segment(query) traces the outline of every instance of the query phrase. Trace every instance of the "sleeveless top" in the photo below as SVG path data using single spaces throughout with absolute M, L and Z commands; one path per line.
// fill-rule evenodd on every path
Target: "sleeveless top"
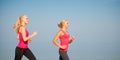
M 69 33 L 62 30 L 61 31 L 65 34 L 59 37 L 60 41 L 60 45 L 66 45 L 67 47 L 65 49 L 59 48 L 59 51 L 67 51 L 68 49 L 69 41 L 69 37 L 70 37 Z
M 24 41 L 22 35 L 22 33 L 21 32 L 17 33 L 19 34 L 19 42 L 17 46 L 17 47 L 22 48 L 28 48 L 28 41 Z M 29 33 L 26 28 L 26 37 L 28 37 Z

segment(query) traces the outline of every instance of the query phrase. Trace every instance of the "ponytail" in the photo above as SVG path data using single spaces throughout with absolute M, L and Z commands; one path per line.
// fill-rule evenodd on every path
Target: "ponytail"
M 58 27 L 61 28 L 62 28 L 62 24 L 63 25 L 61 21 L 59 24 L 58 22 Z
M 59 28 L 62 28 L 65 21 L 68 21 L 66 20 L 62 20 L 61 22 L 57 24 Z
M 21 16 L 20 16 L 17 21 L 13 26 L 14 30 L 15 28 L 16 33 L 19 33 L 19 31 L 21 24 Z

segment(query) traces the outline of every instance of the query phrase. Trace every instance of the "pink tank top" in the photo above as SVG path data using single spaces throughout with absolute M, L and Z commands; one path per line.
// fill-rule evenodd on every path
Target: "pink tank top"
M 69 41 L 69 37 L 70 37 L 69 33 L 62 30 L 61 31 L 65 34 L 59 37 L 60 41 L 60 45 L 66 45 L 67 47 L 65 49 L 59 48 L 60 51 L 67 51 L 68 49 Z
M 28 41 L 24 41 L 22 35 L 22 33 L 21 32 L 17 33 L 19 34 L 19 40 L 18 47 L 21 48 L 28 48 Z M 29 34 L 29 33 L 26 29 L 26 36 L 30 35 Z

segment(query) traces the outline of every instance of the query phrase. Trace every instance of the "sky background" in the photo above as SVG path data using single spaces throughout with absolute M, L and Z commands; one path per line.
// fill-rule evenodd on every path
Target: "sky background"
M 0 0 L 0 60 L 14 60 L 15 53 L 15 49 L 17 45 L 18 41 L 16 38 L 17 35 L 12 27 L 12 25 L 16 22 L 18 17 L 23 14 L 24 14 L 28 15 L 29 19 L 29 25 L 28 23 L 27 28 L 29 31 L 31 35 L 32 33 L 32 32 L 36 31 L 39 33 L 36 37 L 31 40 L 33 40 L 30 44 L 29 42 L 29 47 L 34 54 L 36 56 L 37 60 L 58 60 L 59 56 L 58 51 L 58 47 L 55 46 L 52 42 L 54 36 L 59 29 L 57 26 L 57 22 L 58 24 L 62 19 L 66 19 L 69 20 L 70 25 L 68 29 L 68 30 L 71 35 L 75 36 L 75 41 L 71 44 L 70 44 L 68 53 L 70 60 L 120 60 L 120 0 Z M 27 60 L 26 56 L 21 59 L 26 60 Z

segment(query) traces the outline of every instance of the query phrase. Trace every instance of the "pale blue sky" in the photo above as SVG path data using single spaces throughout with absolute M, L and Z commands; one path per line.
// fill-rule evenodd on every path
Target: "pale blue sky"
M 37 60 L 58 60 L 58 49 L 57 47 L 53 45 L 52 40 L 54 36 L 59 29 L 57 26 L 57 23 L 63 19 L 68 19 L 70 23 L 70 26 L 68 30 L 70 34 L 75 36 L 76 38 L 74 42 L 70 45 L 68 53 L 70 59 L 73 60 L 120 60 L 120 0 L 1 0 L 0 3 L 0 60 L 14 60 L 15 48 L 16 47 L 18 42 L 15 37 L 16 37 L 16 34 L 13 29 L 12 26 L 16 21 L 19 16 L 23 14 L 27 14 L 29 18 L 29 24 L 27 25 L 28 31 L 29 29 L 30 34 L 35 31 L 39 31 L 39 35 L 34 38 L 33 39 L 32 43 L 29 43 L 29 47 L 34 54 L 36 56 Z M 24 56 L 23 59 L 23 60 L 27 60 Z

